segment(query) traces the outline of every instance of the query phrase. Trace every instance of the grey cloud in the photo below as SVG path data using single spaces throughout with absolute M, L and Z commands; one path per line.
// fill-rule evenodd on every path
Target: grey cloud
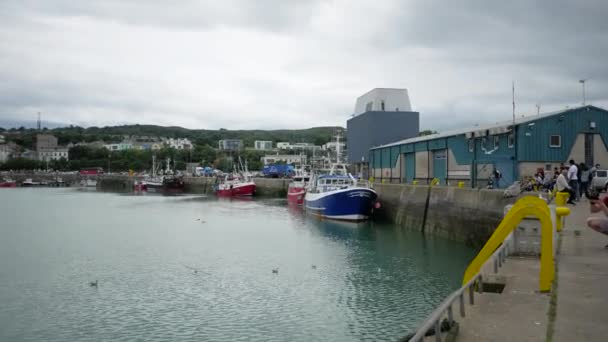
M 374 87 L 409 87 L 413 108 L 420 111 L 423 127 L 440 130 L 508 119 L 511 111 L 511 80 L 516 82 L 518 114 L 533 113 L 537 102 L 547 111 L 580 104 L 580 78 L 588 78 L 587 97 L 592 104 L 608 106 L 608 68 L 604 67 L 608 48 L 608 1 L 525 1 L 493 2 L 468 0 L 453 2 L 435 0 L 417 1 L 279 1 L 202 1 L 186 0 L 173 3 L 158 0 L 56 1 L 4 0 L 0 4 L 0 40 L 0 118 L 39 109 L 53 111 L 57 121 L 99 120 L 191 125 L 215 128 L 274 128 L 345 124 L 357 96 Z M 104 115 L 79 115 L 80 110 Z

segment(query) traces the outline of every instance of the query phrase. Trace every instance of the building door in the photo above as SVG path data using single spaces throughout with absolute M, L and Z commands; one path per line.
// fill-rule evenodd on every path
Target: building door
M 416 162 L 415 153 L 407 153 L 403 156 L 405 156 L 405 165 L 404 169 L 405 173 L 403 177 L 407 183 L 412 183 L 415 178 L 416 166 Z
M 502 158 L 498 157 L 494 162 L 494 167 L 500 172 L 502 176 L 499 181 L 498 188 L 505 188 L 509 186 L 514 183 L 515 179 L 514 178 L 514 164 L 513 160 L 509 157 Z M 496 183 L 495 186 L 496 188 Z
M 593 165 L 594 163 L 594 134 L 590 133 L 586 133 L 585 135 L 584 150 L 584 154 L 585 164 L 589 166 Z
M 447 171 L 447 150 L 437 150 L 433 152 L 433 178 L 438 178 L 441 184 L 445 184 L 446 177 Z

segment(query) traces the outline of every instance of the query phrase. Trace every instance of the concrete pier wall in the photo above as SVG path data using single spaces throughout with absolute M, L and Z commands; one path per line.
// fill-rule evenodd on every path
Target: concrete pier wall
M 480 246 L 484 244 L 502 219 L 504 206 L 514 203 L 515 199 L 509 199 L 503 198 L 503 191 L 439 186 L 432 187 L 419 185 L 385 184 L 375 184 L 375 188 L 379 195 L 382 208 L 377 212 L 378 216 L 406 229 L 415 230 L 450 239 L 464 242 L 473 246 Z

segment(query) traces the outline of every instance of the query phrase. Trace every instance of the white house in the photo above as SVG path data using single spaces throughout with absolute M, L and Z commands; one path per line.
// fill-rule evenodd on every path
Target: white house
M 323 145 L 322 146 L 322 150 L 328 151 L 329 150 L 336 151 L 336 149 L 338 145 L 338 143 L 334 141 L 330 142 L 329 142 Z M 339 145 L 342 152 L 345 150 L 346 144 L 342 142 L 340 142 Z
M 37 151 L 38 156 L 38 160 L 43 161 L 59 160 L 63 158 L 63 159 L 67 160 L 69 159 L 68 148 L 59 147 L 55 147 L 53 148 L 42 148 Z
M 273 147 L 273 142 L 271 141 L 262 141 L 256 140 L 254 143 L 254 149 L 257 150 L 271 150 Z
M 185 138 L 179 138 L 175 139 L 173 138 L 169 138 L 164 141 L 165 144 L 171 148 L 182 150 L 184 149 L 188 150 L 192 148 L 192 143 L 189 139 Z

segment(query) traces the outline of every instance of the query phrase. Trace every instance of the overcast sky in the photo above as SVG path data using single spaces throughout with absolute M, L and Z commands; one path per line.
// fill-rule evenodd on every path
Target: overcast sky
M 299 128 L 328 125 L 344 125 L 353 111 L 356 97 L 375 87 L 407 87 L 413 108 L 421 113 L 421 128 L 442 130 L 475 124 L 508 120 L 511 116 L 511 80 L 515 80 L 518 115 L 535 113 L 537 102 L 543 112 L 582 104 L 581 78 L 587 79 L 587 102 L 599 106 L 608 106 L 608 1 L 528 1 L 468 1 L 340 0 L 330 1 L 248 0 L 197 1 L 125 0 L 1 0 L 0 5 L 0 120 L 35 120 L 37 112 L 42 112 L 43 120 L 86 125 L 141 123 L 184 126 L 190 128 Z

